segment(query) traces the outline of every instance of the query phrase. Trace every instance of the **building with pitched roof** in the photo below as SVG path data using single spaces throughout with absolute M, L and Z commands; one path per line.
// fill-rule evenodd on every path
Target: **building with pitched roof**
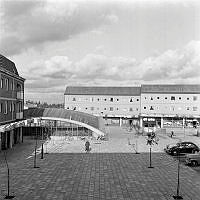
M 24 83 L 25 79 L 20 76 L 19 75 L 16 67 L 14 62 L 13 62 L 4 56 L 0 54 L 0 126 L 5 125 L 3 126 L 8 128 L 5 130 L 7 131 L 0 129 L 0 149 L 5 149 L 12 146 L 15 143 L 22 140 L 22 134 L 20 128 L 19 128 L 12 126 L 12 122 L 13 123 L 19 120 L 23 119 L 24 96 Z
M 170 125 L 175 126 L 182 126 L 194 124 L 200 120 L 200 85 L 169 85 L 142 85 L 138 87 L 87 87 L 67 86 L 64 95 L 64 108 L 70 110 L 76 110 L 99 116 L 100 115 L 106 118 L 114 119 L 135 120 L 140 119 L 140 126 L 157 126 L 162 127 Z

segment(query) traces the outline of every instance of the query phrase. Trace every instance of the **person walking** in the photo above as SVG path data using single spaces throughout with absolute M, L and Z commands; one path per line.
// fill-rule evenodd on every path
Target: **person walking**
M 171 131 L 171 133 L 170 137 L 172 138 L 174 135 L 174 131 Z
M 89 141 L 87 140 L 85 144 L 85 149 L 86 153 L 87 153 L 91 150 Z

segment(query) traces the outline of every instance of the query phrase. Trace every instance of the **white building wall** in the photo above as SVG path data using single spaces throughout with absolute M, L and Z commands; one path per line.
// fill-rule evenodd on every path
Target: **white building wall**
M 149 115 L 159 114 L 170 115 L 195 115 L 199 115 L 200 111 L 200 94 L 154 94 L 145 93 L 141 94 L 141 113 L 143 113 Z
M 129 116 L 138 115 L 140 111 L 140 96 L 112 96 L 86 95 L 65 95 L 65 109 L 81 111 L 81 112 L 85 112 L 91 114 L 97 115 L 101 115 L 106 116 L 104 115 L 113 116 L 120 116 L 118 115 L 125 116 Z

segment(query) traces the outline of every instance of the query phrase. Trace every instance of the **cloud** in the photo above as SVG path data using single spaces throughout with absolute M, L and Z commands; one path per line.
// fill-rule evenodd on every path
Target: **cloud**
M 142 78 L 144 80 L 150 81 L 159 80 L 169 81 L 173 80 L 175 81 L 180 79 L 185 80 L 193 78 L 196 80 L 196 78 L 200 77 L 200 41 L 191 41 L 191 42 L 184 47 L 184 48 L 177 50 L 169 50 L 165 52 L 161 55 L 160 56 L 146 59 L 142 64 L 142 67 L 144 71 Z M 199 80 L 198 83 L 200 82 Z
M 3 1 L 0 12 L 2 20 L 1 25 L 3 27 L 3 31 L 1 31 L 0 40 L 1 47 L 3 55 L 13 55 L 21 53 L 30 48 L 40 47 L 46 43 L 50 42 L 63 41 L 67 40 L 71 37 L 75 35 L 80 34 L 87 31 L 97 30 L 97 28 L 103 25 L 108 25 L 112 23 L 117 23 L 118 17 L 111 12 L 111 9 L 107 8 L 105 10 L 105 5 L 99 2 L 91 3 L 93 2 L 60 1 L 57 2 L 53 1 L 28 1 L 24 2 L 16 0 L 18 1 Z
M 137 60 L 133 58 L 115 57 L 111 57 L 99 54 L 89 54 L 77 62 L 70 61 L 68 57 L 64 56 L 55 56 L 45 61 L 39 62 L 35 62 L 27 72 L 26 80 L 26 84 L 27 91 L 46 93 L 57 92 L 63 95 L 66 85 L 86 85 L 90 86 L 94 85 L 115 86 L 130 86 L 147 83 L 169 83 L 200 84 L 200 41 L 192 41 L 181 49 L 173 50 L 169 50 L 156 57 L 150 57 L 141 62 L 135 61 Z

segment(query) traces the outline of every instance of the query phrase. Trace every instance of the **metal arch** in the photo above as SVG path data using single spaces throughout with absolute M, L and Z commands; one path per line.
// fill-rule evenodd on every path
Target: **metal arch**
M 52 120 L 66 122 L 82 126 L 92 131 L 93 132 L 93 136 L 97 138 L 99 136 L 106 136 L 104 135 L 106 134 L 101 131 L 85 123 L 69 119 L 62 118 L 48 117 L 39 117 L 39 119 L 44 120 Z

